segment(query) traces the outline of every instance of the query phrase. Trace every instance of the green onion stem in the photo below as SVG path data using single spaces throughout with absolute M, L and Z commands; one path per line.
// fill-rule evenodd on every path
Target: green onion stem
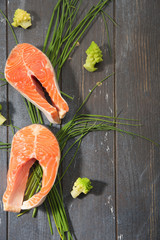
M 109 17 L 111 16 L 102 10 L 100 11 L 102 11 L 104 15 L 106 15 L 115 26 L 117 26 L 119 25 L 115 22 L 117 21 L 113 21 L 115 20 L 111 17 Z
M 115 74 L 113 73 L 112 73 L 106 77 L 95 85 L 89 93 L 85 99 L 76 112 L 73 118 L 76 117 L 77 114 L 83 107 L 88 100 L 90 96 L 96 88 L 97 86 L 101 84 L 106 80 L 113 75 Z
M 110 42 L 109 33 L 107 22 L 103 13 L 104 12 L 101 12 L 104 23 L 105 28 L 107 36 L 108 46 L 109 50 L 109 54 L 111 57 L 111 46 Z
M 73 97 L 72 97 L 65 93 L 61 91 L 61 93 L 64 97 L 65 96 L 70 99 L 73 100 Z
M 12 32 L 12 34 L 15 40 L 16 44 L 18 44 L 18 41 L 13 29 L 10 23 L 10 22 L 1 9 L 0 8 L 0 12 L 3 16 L 7 22 Z
M 44 43 L 43 47 L 43 51 L 44 53 L 47 45 L 51 30 L 52 27 L 55 14 L 56 11 L 62 1 L 63 0 L 59 0 L 56 5 L 53 11 L 49 25 L 48 29 Z
M 51 219 L 49 213 L 48 208 L 46 204 L 46 202 L 44 202 L 45 209 L 46 211 L 49 224 L 51 234 L 53 235 L 53 230 L 51 222 Z

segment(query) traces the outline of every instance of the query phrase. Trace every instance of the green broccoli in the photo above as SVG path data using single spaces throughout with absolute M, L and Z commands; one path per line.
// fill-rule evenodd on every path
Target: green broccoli
M 21 9 L 17 9 L 15 12 L 13 20 L 12 26 L 16 27 L 20 26 L 25 29 L 31 26 L 32 25 L 31 22 L 31 18 L 30 14 L 25 11 Z
M 0 113 L 0 125 L 2 125 L 6 120 L 6 118 Z M 0 103 L 0 112 L 2 110 L 2 105 Z
M 91 185 L 91 181 L 87 178 L 81 178 L 79 177 L 75 182 L 73 186 L 73 188 L 71 192 L 72 197 L 75 198 L 81 194 L 79 193 L 83 193 L 82 192 L 85 194 L 86 194 L 94 187 L 92 186 Z
M 97 70 L 97 68 L 95 68 L 95 64 L 100 62 L 104 60 L 103 59 L 102 56 L 103 58 L 102 52 L 98 46 L 93 40 L 90 46 L 86 51 L 87 56 L 86 61 L 87 62 L 83 65 L 85 69 L 89 71 L 89 72 L 93 72 Z

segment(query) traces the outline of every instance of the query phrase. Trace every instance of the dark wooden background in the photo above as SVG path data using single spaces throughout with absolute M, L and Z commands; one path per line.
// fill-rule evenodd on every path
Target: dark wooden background
M 93 93 L 83 112 L 113 116 L 114 113 L 121 113 L 120 117 L 139 119 L 143 126 L 139 128 L 127 127 L 124 128 L 149 137 L 159 143 L 160 139 L 160 18 L 160 1 L 134 0 L 115 0 L 105 9 L 117 22 L 120 26 L 116 27 L 110 22 L 108 23 L 112 52 L 112 57 L 109 56 L 106 33 L 101 16 L 96 20 L 83 39 L 72 56 L 72 59 L 65 64 L 62 74 L 62 90 L 70 95 L 74 96 L 74 101 L 68 101 L 71 110 L 66 117 L 65 122 L 71 119 L 78 105 L 84 98 L 95 84 L 109 74 L 115 72 L 114 76 L 107 81 Z M 160 240 L 160 163 L 159 159 L 160 153 L 159 147 L 140 138 L 109 132 L 90 133 L 83 141 L 82 146 L 73 164 L 63 180 L 64 201 L 72 231 L 78 240 Z M 50 235 L 47 218 L 44 208 L 41 206 L 36 219 L 31 218 L 31 212 L 18 219 L 14 213 L 7 213 L 3 211 L 2 202 L 2 196 L 6 187 L 6 177 L 8 165 L 7 151 L 0 151 L 0 240 L 45 240 L 59 240 L 55 226 L 53 236 Z M 15 10 L 19 7 L 30 12 L 33 18 L 33 26 L 27 30 L 19 28 L 15 29 L 19 42 L 28 42 L 41 49 L 43 44 L 51 14 L 55 4 L 56 0 L 25 0 L 14 0 L 10 1 L 0 0 L 0 6 L 11 22 Z M 23 127 L 31 123 L 20 95 L 10 86 L 0 87 L 0 102 L 3 106 L 3 115 L 10 117 L 16 126 Z M 86 72 L 82 66 L 86 57 L 85 51 L 93 40 L 98 43 L 104 53 L 104 61 L 99 66 L 99 70 L 94 73 Z M 13 37 L 3 18 L 0 14 L 0 72 L 4 70 L 5 62 L 8 54 L 15 44 Z M 70 192 L 73 182 L 80 176 L 86 176 L 92 180 L 94 188 L 85 198 L 71 199 Z M 11 142 L 13 135 L 9 128 L 2 126 L 0 130 L 0 141 Z M 81 10 L 81 17 L 83 17 L 89 8 L 98 1 L 89 0 L 83 2 Z M 67 164 L 67 159 L 63 167 Z

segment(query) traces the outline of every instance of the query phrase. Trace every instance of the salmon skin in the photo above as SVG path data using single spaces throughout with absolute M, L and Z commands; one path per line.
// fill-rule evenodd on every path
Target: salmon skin
M 52 132 L 45 127 L 39 124 L 33 124 L 23 128 L 16 133 L 13 138 L 11 149 L 9 168 L 7 176 L 7 187 L 5 192 L 3 196 L 3 205 L 5 211 L 19 212 L 23 209 L 30 209 L 34 207 L 39 206 L 45 199 L 47 195 L 51 189 L 55 181 L 58 169 L 60 158 L 60 150 L 58 142 L 56 138 Z M 43 170 L 42 187 L 40 191 L 34 195 L 29 199 L 23 202 L 24 195 L 30 168 L 37 159 Z
M 58 86 L 55 73 L 51 63 L 45 54 L 38 49 L 32 45 L 27 43 L 23 43 L 15 46 L 11 52 L 6 62 L 5 69 L 5 77 L 7 81 L 27 99 L 31 102 L 42 111 L 50 122 L 60 124 L 61 120 L 69 110 L 69 108 L 66 102 L 62 97 Z M 44 88 L 50 98 L 50 102 L 46 100 L 44 92 Z

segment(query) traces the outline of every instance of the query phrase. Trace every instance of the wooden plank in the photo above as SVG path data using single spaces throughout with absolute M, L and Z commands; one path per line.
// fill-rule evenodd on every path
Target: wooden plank
M 2 199 L 5 189 L 6 183 L 7 163 L 7 151 L 5 150 L 0 150 L 0 180 L 0 207 L 0 230 L 1 236 L 0 238 L 6 240 L 7 238 L 7 213 L 3 211 L 3 208 Z M 0 13 L 0 53 L 1 51 L 0 58 L 0 72 L 4 72 L 4 68 L 6 56 L 6 22 L 3 16 Z M 8 87 L 4 86 L 0 88 L 0 103 L 2 106 L 2 115 L 4 115 L 7 119 L 7 88 Z M 7 127 L 3 126 L 0 126 L 0 141 L 7 143 Z M 1 0 L 3 1 L 0 1 L 0 8 L 6 15 L 6 7 L 5 0 Z M 0 85 L 4 84 L 4 82 L 0 80 Z M 0 78 L 3 78 L 4 76 L 0 74 Z
M 114 160 L 113 133 L 99 132 L 88 134 L 87 136 L 83 141 L 80 149 L 74 162 L 65 176 L 63 182 L 64 196 L 64 200 L 67 207 L 71 223 L 71 227 L 77 238 L 78 239 L 94 239 L 98 240 L 105 239 L 115 239 L 115 210 L 114 201 L 115 197 L 114 178 Z M 63 70 L 62 77 L 62 87 L 64 92 L 74 97 L 74 101 L 68 101 L 70 107 L 70 111 L 66 117 L 65 122 L 72 118 L 74 113 L 92 88 L 97 82 L 101 80 L 113 71 L 113 66 L 112 59 L 109 57 L 107 43 L 107 37 L 104 28 L 104 24 L 101 17 L 99 17 L 89 30 L 71 57 L 72 59 L 66 63 Z M 114 83 L 112 77 L 101 86 L 97 88 L 84 108 L 83 113 L 99 114 L 112 116 L 114 111 L 113 95 Z M 94 73 L 87 72 L 83 67 L 86 57 L 85 52 L 93 39 L 101 48 L 104 55 L 104 62 L 99 65 L 99 70 Z M 76 199 L 72 199 L 70 192 L 74 182 L 79 177 L 87 177 L 91 179 L 94 187 L 91 193 L 84 197 L 80 197 Z M 81 10 L 81 19 L 91 7 L 98 2 L 97 1 L 87 1 L 83 6 L 83 10 Z M 70 160 L 75 150 L 74 149 L 64 161 L 63 169 L 65 169 Z M 113 33 L 112 24 L 109 23 L 109 27 L 111 44 L 113 50 Z M 107 12 L 112 16 L 113 8 L 113 3 L 107 8 Z
M 9 19 L 12 21 L 13 16 L 16 9 L 19 8 L 23 9 L 31 13 L 32 19 L 32 27 L 25 30 L 21 28 L 16 28 L 14 29 L 18 39 L 19 43 L 27 42 L 32 44 L 41 49 L 42 49 L 43 44 L 46 33 L 50 19 L 56 1 L 52 1 L 46 0 L 45 5 L 43 0 L 29 1 L 21 1 L 15 0 L 8 3 L 8 7 Z M 46 212 L 43 205 L 38 209 L 38 215 L 34 220 L 32 217 L 32 212 L 23 216 L 19 218 L 16 217 L 16 214 L 12 213 L 9 214 L 9 218 L 8 229 L 9 233 L 8 240 L 17 239 L 15 240 L 23 239 L 31 239 L 39 240 L 46 239 L 60 239 L 55 226 L 53 222 L 53 230 L 54 234 L 51 236 L 48 222 Z M 9 89 L 9 104 L 10 114 L 13 124 L 21 128 L 27 125 L 31 124 L 25 105 L 20 94 L 10 86 Z M 9 32 L 9 52 L 15 46 L 15 42 L 10 31 Z M 10 142 L 13 135 L 10 130 Z M 48 120 L 47 122 L 44 116 L 47 126 L 48 124 Z
M 117 106 L 117 112 L 122 111 L 121 117 L 139 119 L 143 126 L 137 129 L 131 130 L 146 136 L 159 142 L 159 132 L 160 122 L 159 105 L 160 97 L 159 92 L 160 88 L 159 77 L 159 51 L 160 27 L 159 29 L 160 13 L 159 15 L 160 4 L 159 0 L 150 2 L 143 0 L 135 1 L 116 1 L 116 19 L 120 26 L 116 30 L 116 84 Z M 159 181 L 160 171 L 159 156 L 160 152 L 158 147 L 140 138 L 133 138 L 129 136 L 124 136 L 117 134 L 117 141 L 117 208 L 118 214 L 117 239 L 143 239 L 147 240 L 152 239 L 160 239 L 159 223 L 159 199 L 160 195 L 159 188 Z

